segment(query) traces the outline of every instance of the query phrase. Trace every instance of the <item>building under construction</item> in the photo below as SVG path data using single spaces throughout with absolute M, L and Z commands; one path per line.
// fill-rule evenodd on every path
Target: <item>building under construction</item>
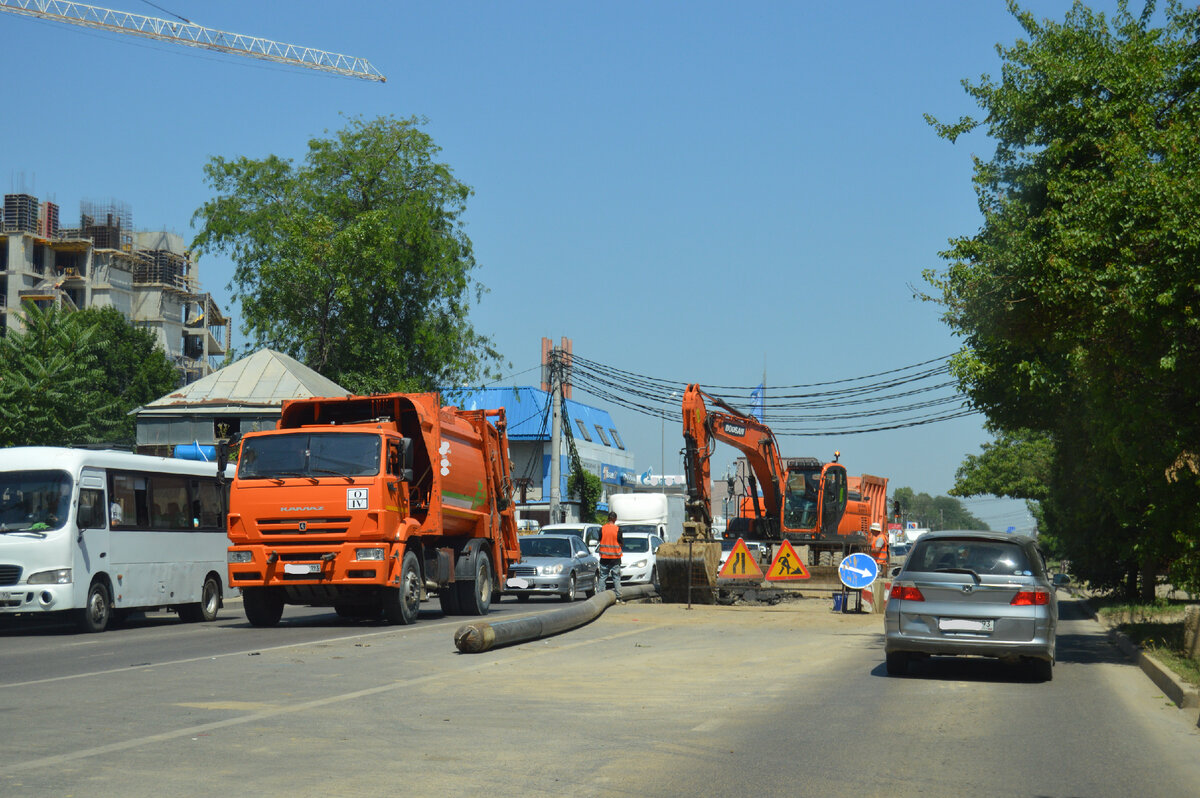
M 180 384 L 191 383 L 218 368 L 230 345 L 231 325 L 208 293 L 201 292 L 197 268 L 180 235 L 166 232 L 134 232 L 130 207 L 117 201 L 81 203 L 79 227 L 60 227 L 58 206 L 27 194 L 7 194 L 0 219 L 0 336 L 10 329 L 21 329 L 20 307 L 24 302 L 70 310 L 111 307 L 156 336 L 158 344 L 180 371 Z

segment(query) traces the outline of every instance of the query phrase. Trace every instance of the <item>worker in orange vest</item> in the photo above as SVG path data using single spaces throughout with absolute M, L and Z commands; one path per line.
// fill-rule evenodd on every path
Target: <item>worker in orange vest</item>
M 602 526 L 600 541 L 597 551 L 600 561 L 600 569 L 602 581 L 602 585 L 606 586 L 610 576 L 613 582 L 613 588 L 616 599 L 620 602 L 620 569 L 622 558 L 622 549 L 623 537 L 619 527 L 616 523 L 617 517 L 615 513 L 609 512 L 607 523 Z

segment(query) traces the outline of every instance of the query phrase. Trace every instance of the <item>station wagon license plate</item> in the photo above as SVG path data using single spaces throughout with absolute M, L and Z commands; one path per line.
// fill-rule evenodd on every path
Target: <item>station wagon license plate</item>
M 321 573 L 321 565 L 313 563 L 306 564 L 304 563 L 285 563 L 283 571 L 287 574 L 300 575 L 317 573 Z
M 953 631 L 982 632 L 989 633 L 994 630 L 994 619 L 989 619 L 939 618 L 939 629 L 942 631 Z

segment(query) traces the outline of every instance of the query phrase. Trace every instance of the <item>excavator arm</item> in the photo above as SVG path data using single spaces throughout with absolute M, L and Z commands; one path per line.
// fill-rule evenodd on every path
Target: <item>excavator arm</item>
M 706 394 L 696 384 L 687 387 L 682 400 L 685 470 L 688 486 L 688 500 L 685 508 L 691 527 L 685 523 L 685 534 L 690 532 L 692 537 L 710 538 L 703 530 L 711 529 L 711 481 L 710 460 L 714 444 L 719 441 L 735 447 L 744 454 L 762 492 L 763 506 L 768 508 L 768 517 L 779 514 L 786 477 L 777 442 L 771 429 L 752 417 L 742 414 L 718 398 Z M 725 412 L 709 411 L 707 405 L 711 403 Z

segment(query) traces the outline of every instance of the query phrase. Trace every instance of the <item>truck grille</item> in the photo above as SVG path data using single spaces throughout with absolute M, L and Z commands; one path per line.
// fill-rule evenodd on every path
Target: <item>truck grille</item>
M 8 586 L 18 584 L 22 573 L 22 566 L 6 564 L 0 564 L 0 586 Z
M 348 525 L 351 521 L 351 517 L 332 517 L 328 518 L 298 519 L 291 518 L 287 519 L 268 518 L 255 520 L 260 533 L 264 536 L 287 535 L 291 536 L 300 535 L 345 536 L 348 531 Z M 302 532 L 299 527 L 302 520 L 306 528 Z

